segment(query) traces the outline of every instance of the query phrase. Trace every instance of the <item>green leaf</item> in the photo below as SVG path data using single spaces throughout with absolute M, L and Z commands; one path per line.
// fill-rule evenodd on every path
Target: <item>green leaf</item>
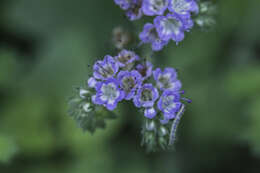
M 104 107 L 95 105 L 91 102 L 91 96 L 93 91 L 89 89 L 85 89 L 91 93 L 85 95 L 82 97 L 79 96 L 79 91 L 77 88 L 77 94 L 75 94 L 75 96 L 70 98 L 69 103 L 70 108 L 68 112 L 70 116 L 74 119 L 79 127 L 84 131 L 88 131 L 93 134 L 96 130 L 97 128 L 104 129 L 106 126 L 106 120 L 109 119 L 115 119 L 116 117 L 115 113 L 106 110 Z M 89 111 L 85 111 L 84 106 L 89 103 Z

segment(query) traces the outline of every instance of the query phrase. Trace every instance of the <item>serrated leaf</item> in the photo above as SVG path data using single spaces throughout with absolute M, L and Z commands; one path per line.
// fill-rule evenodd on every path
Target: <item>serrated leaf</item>
M 71 117 L 75 120 L 78 126 L 79 127 L 84 131 L 90 131 L 88 132 L 93 133 L 95 132 L 97 128 L 104 129 L 106 126 L 106 119 L 115 119 L 116 117 L 115 113 L 112 112 L 105 109 L 104 107 L 95 105 L 91 103 L 91 94 L 86 94 L 83 98 L 76 94 L 75 96 L 70 98 L 69 101 L 69 107 L 70 107 L 68 112 Z M 87 104 L 91 105 L 90 106 L 91 111 L 86 112 L 86 111 L 83 106 Z M 79 92 L 78 88 L 76 91 Z

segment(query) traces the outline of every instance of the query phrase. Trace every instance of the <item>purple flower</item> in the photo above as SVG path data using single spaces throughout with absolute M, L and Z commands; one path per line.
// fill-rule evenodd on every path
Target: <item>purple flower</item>
M 123 50 L 114 58 L 116 59 L 119 66 L 120 67 L 124 67 L 129 64 L 137 60 L 139 60 L 139 56 L 134 53 L 133 51 Z
M 184 29 L 185 31 L 189 31 L 189 29 L 191 29 L 193 27 L 194 23 L 192 19 L 190 14 L 185 14 L 187 15 L 182 15 L 180 16 L 184 24 Z
M 152 50 L 154 51 L 158 51 L 162 49 L 167 43 L 168 45 L 168 41 L 161 40 L 161 39 L 158 34 L 154 25 L 153 24 L 147 23 L 146 25 L 145 23 L 143 30 L 139 35 L 140 41 L 141 39 L 143 43 L 151 43 L 152 45 Z
M 160 68 L 157 68 L 157 69 L 153 71 L 154 81 L 155 79 L 157 87 L 161 89 L 162 90 L 167 90 L 178 91 L 181 87 L 181 83 L 178 79 L 177 81 L 177 72 L 172 68 L 165 68 L 163 72 Z
M 154 19 L 154 23 L 159 36 L 162 40 L 168 41 L 171 39 L 178 43 L 184 39 L 184 31 L 186 28 L 185 24 L 180 16 L 173 14 L 169 14 L 166 16 L 158 16 Z
M 136 89 L 141 86 L 142 82 L 142 76 L 135 70 L 131 71 L 120 71 L 118 75 L 118 79 L 120 82 L 120 86 L 123 90 L 125 95 L 125 99 L 128 100 L 132 99 L 134 97 Z
M 131 4 L 131 0 L 114 0 L 115 3 L 120 6 L 123 10 L 128 10 L 126 9 L 130 8 Z
M 91 88 L 95 88 L 95 87 L 97 83 L 96 79 L 94 77 L 90 77 L 88 80 L 88 86 Z
M 152 84 L 144 84 L 143 86 L 138 89 L 137 93 L 134 98 L 134 100 L 133 100 L 136 107 L 143 107 L 145 108 L 144 115 L 148 118 L 152 118 L 156 115 L 156 111 L 154 110 L 153 106 L 155 102 L 159 96 L 158 90 L 155 88 L 154 88 Z
M 190 14 L 190 12 L 194 12 L 197 13 L 198 11 L 198 6 L 195 0 L 170 0 L 169 7 L 169 11 L 173 12 L 174 13 L 179 15 L 183 15 Z
M 106 79 L 112 77 L 117 73 L 119 68 L 118 65 L 114 59 L 110 55 L 106 55 L 108 56 L 105 56 L 103 61 L 98 61 L 94 64 L 93 71 L 94 71 L 93 76 L 97 79 L 105 80 Z
M 146 108 L 144 112 L 145 117 L 150 118 L 151 119 L 155 117 L 157 113 L 155 109 L 152 107 L 148 108 Z
M 122 100 L 124 97 L 124 93 L 119 87 L 119 81 L 113 78 L 110 78 L 103 82 L 98 82 L 96 85 L 96 95 L 94 96 L 92 96 L 92 101 L 94 104 L 103 105 L 109 110 L 112 110 L 116 108 L 118 102 Z
M 126 15 L 131 21 L 136 20 L 141 18 L 143 14 L 142 11 L 142 0 L 133 0 L 130 3 L 130 7 L 127 9 L 126 14 Z
M 143 0 L 142 9 L 144 14 L 149 16 L 158 15 L 163 15 L 164 11 L 166 10 L 168 6 L 168 2 L 170 1 L 166 0 Z
M 176 92 L 168 90 L 165 90 L 159 100 L 157 104 L 158 109 L 163 112 L 164 116 L 164 119 L 160 121 L 163 123 L 163 124 L 168 122 L 168 120 L 175 118 L 176 114 L 179 110 L 181 105 L 180 98 L 180 94 Z
M 158 90 L 155 88 L 154 88 L 152 84 L 144 84 L 143 86 L 139 88 L 135 97 L 134 98 L 134 103 L 136 107 L 152 107 L 159 96 Z
M 145 64 L 139 64 L 136 66 L 136 70 L 140 73 L 143 79 L 146 79 L 152 75 L 152 70 L 153 66 L 151 62 L 147 61 L 146 60 Z

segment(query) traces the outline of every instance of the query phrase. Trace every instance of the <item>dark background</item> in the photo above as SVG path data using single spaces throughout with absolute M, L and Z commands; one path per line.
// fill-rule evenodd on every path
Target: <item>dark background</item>
M 72 93 L 72 86 L 83 84 L 88 77 L 90 70 L 87 66 L 92 64 L 95 60 L 113 52 L 110 39 L 113 28 L 120 25 L 129 29 L 129 25 L 136 29 L 135 33 L 140 32 L 147 18 L 131 23 L 124 17 L 123 12 L 110 0 L 8 0 L 0 2 L 0 173 L 78 173 L 85 172 L 89 173 L 118 172 L 131 173 L 135 172 L 146 173 L 156 172 L 165 173 L 231 173 L 260 173 L 260 28 L 260 0 L 223 0 L 215 1 L 218 6 L 217 23 L 209 32 L 203 32 L 197 28 L 186 34 L 186 39 L 177 46 L 173 43 L 169 44 L 162 52 L 154 54 L 153 59 L 155 66 L 165 67 L 169 66 L 177 68 L 187 96 L 192 99 L 193 103 L 189 105 L 180 125 L 178 133 L 178 141 L 173 152 L 165 151 L 147 154 L 141 146 L 140 123 L 136 121 L 135 115 L 136 109 L 131 105 L 122 105 L 118 119 L 110 121 L 106 129 L 97 131 L 94 136 L 82 132 L 67 114 L 67 99 Z

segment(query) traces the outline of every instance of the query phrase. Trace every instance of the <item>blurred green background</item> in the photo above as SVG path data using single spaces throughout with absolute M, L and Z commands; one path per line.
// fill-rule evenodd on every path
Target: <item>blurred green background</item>
M 172 42 L 163 52 L 157 53 L 152 57 L 156 66 L 164 67 L 171 66 L 179 69 L 180 78 L 186 91 L 186 96 L 192 99 L 193 103 L 189 105 L 180 125 L 178 133 L 178 141 L 174 152 L 165 151 L 148 154 L 140 145 L 141 137 L 140 133 L 141 127 L 134 117 L 136 109 L 121 109 L 118 118 L 109 122 L 106 130 L 98 130 L 93 136 L 87 133 L 83 133 L 76 125 L 75 121 L 67 115 L 67 99 L 72 93 L 72 86 L 84 84 L 90 71 L 88 67 L 97 59 L 114 51 L 110 41 L 113 28 L 120 25 L 127 28 L 132 25 L 124 16 L 122 11 L 110 0 L 8 0 L 0 2 L 0 173 L 103 173 L 118 172 L 131 173 L 135 172 L 139 173 L 208 173 L 231 172 L 260 173 L 260 167 L 260 28 L 260 0 L 216 0 L 218 6 L 217 25 L 209 32 L 202 32 L 196 28 L 186 35 L 185 40 L 177 46 Z M 134 22 L 136 32 L 140 32 L 146 19 Z

